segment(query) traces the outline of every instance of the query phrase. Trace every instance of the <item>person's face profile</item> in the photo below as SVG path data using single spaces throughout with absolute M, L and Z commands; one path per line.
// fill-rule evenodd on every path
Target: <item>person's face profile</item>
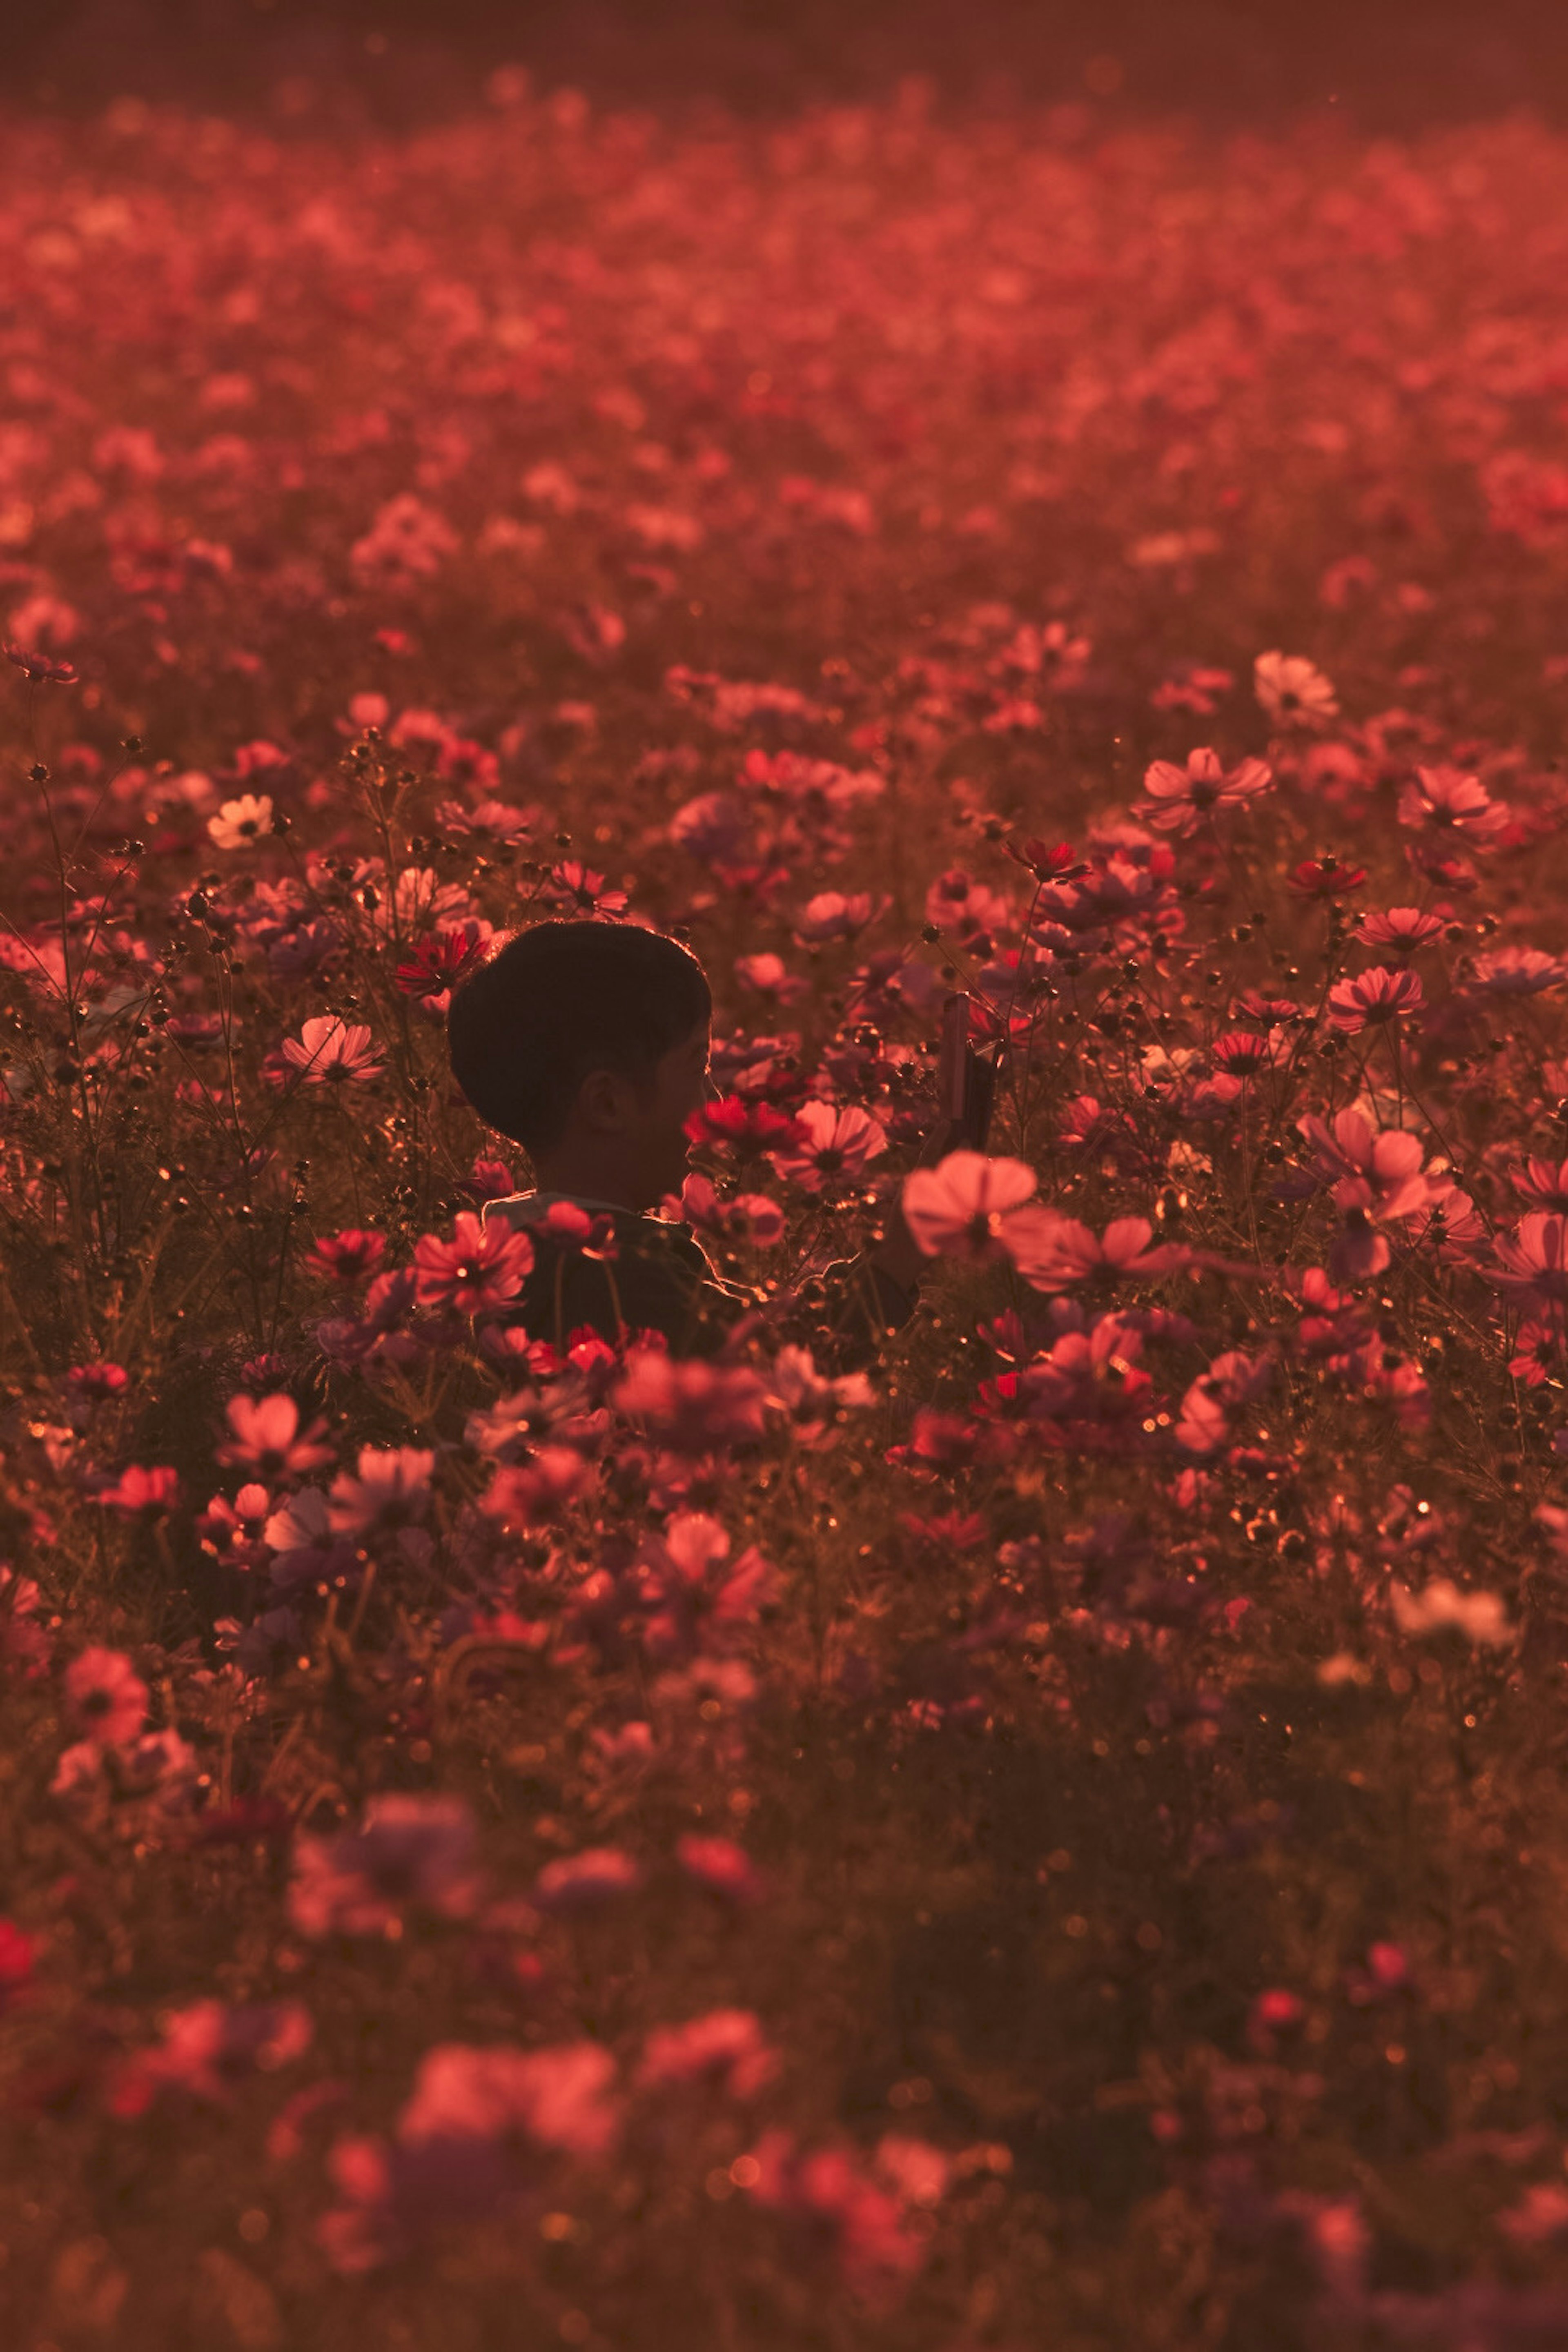
M 685 1132 L 685 1122 L 701 1105 L 710 1092 L 708 1070 L 710 1044 L 710 1023 L 705 1020 L 662 1056 L 656 1066 L 655 1085 L 645 1136 L 651 1169 L 656 1163 L 659 1171 L 659 1198 L 665 1192 L 678 1192 L 689 1170 L 690 1142 Z

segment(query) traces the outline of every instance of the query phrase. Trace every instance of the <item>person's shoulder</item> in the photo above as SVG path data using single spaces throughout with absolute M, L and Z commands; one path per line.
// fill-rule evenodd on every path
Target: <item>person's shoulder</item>
M 530 1208 L 539 1196 L 527 1192 L 489 1200 L 481 1205 L 480 1214 L 482 1223 L 496 1221 L 521 1227 L 532 1222 L 540 1212 Z

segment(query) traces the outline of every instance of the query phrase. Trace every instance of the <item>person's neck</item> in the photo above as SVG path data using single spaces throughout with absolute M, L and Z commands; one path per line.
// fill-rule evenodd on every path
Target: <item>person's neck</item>
M 590 1155 L 563 1154 L 533 1160 L 538 1190 L 608 1202 L 632 1213 L 644 1213 L 655 1203 L 648 1202 L 623 1171 L 595 1161 Z

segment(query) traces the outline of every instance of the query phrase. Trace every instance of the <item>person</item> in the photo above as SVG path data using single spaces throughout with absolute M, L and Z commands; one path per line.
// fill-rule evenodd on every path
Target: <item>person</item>
M 616 1343 L 643 1328 L 662 1332 L 673 1354 L 712 1356 L 771 1320 L 766 1294 L 723 1278 L 689 1227 L 657 1212 L 689 1174 L 688 1119 L 708 1097 L 712 998 L 700 959 L 672 937 L 635 925 L 590 919 L 543 921 L 519 933 L 454 991 L 447 1015 L 448 1053 L 457 1086 L 483 1121 L 526 1150 L 538 1177 L 537 1188 L 488 1202 L 485 1214 L 529 1232 L 535 1257 L 511 1319 L 559 1347 L 584 1325 Z M 896 1208 L 885 1236 L 855 1257 L 830 1265 L 798 1306 L 816 1309 L 811 1344 L 825 1370 L 859 1369 L 914 1312 L 926 1261 Z M 563 1202 L 580 1214 L 551 1217 Z

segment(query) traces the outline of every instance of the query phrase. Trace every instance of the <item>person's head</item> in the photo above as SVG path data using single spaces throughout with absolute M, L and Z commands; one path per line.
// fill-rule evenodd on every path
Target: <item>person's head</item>
M 453 1076 L 485 1123 L 525 1147 L 544 1188 L 581 1192 L 646 1209 L 679 1187 L 687 1171 L 689 1149 L 683 1123 L 705 1096 L 712 996 L 700 962 L 677 940 L 633 925 L 584 920 L 544 922 L 521 931 L 457 989 L 448 1010 L 447 1033 Z

